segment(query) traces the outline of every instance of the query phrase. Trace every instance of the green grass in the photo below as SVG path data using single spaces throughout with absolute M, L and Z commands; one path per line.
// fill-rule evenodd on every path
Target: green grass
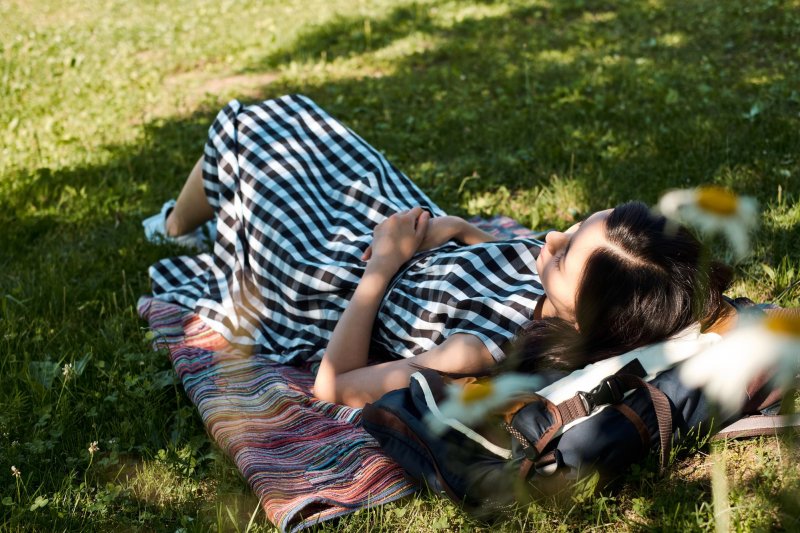
M 582 0 L 444 1 L 314 0 L 278 2 L 11 0 L 0 3 L 0 402 L 0 530 L 245 530 L 257 502 L 231 463 L 209 441 L 191 404 L 174 381 L 166 355 L 150 351 L 145 326 L 134 311 L 137 296 L 148 292 L 147 266 L 175 250 L 145 243 L 139 222 L 177 192 L 200 149 L 214 112 L 233 96 L 249 101 L 295 92 L 307 94 L 383 151 L 441 205 L 457 215 L 505 213 L 535 227 L 562 227 L 587 213 L 631 198 L 653 203 L 667 188 L 714 182 L 759 199 L 763 215 L 753 255 L 740 265 L 731 295 L 800 306 L 800 3 L 796 0 L 659 0 L 587 2 Z M 354 514 L 322 530 L 621 530 L 710 530 L 714 527 L 708 458 L 697 454 L 677 461 L 665 478 L 640 468 L 619 492 L 535 506 L 498 525 L 482 526 L 448 504 L 429 496 Z M 719 446 L 727 458 L 733 521 L 736 530 L 800 529 L 798 451 L 788 440 L 765 439 Z M 79 374 L 65 382 L 60 369 L 72 363 Z M 259 512 L 255 529 L 272 530 Z M 97 440 L 101 450 L 91 458 L 86 448 Z M 10 475 L 11 464 L 22 470 L 19 481 Z

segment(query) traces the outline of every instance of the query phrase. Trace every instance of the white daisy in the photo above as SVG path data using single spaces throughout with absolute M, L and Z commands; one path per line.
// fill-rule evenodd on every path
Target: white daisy
M 468 426 L 474 426 L 485 420 L 491 414 L 509 405 L 513 400 L 534 392 L 543 385 L 540 378 L 528 374 L 506 373 L 492 379 L 482 379 L 464 386 L 453 384 L 449 385 L 446 400 L 438 405 L 442 418 L 456 420 Z
M 725 335 L 723 339 L 683 364 L 680 369 L 680 379 L 689 387 L 702 387 L 707 397 L 719 406 L 723 418 L 737 414 L 746 400 L 746 390 L 749 383 L 765 371 L 775 370 L 774 383 L 785 388 L 791 385 L 800 369 L 800 315 L 789 312 L 779 312 L 762 318 L 745 315 L 740 319 L 740 325 L 733 331 Z
M 663 195 L 659 201 L 657 208 L 659 212 L 669 219 L 697 228 L 704 235 L 723 234 L 732 246 L 734 257 L 738 260 L 747 255 L 750 245 L 749 233 L 758 224 L 758 206 L 755 199 L 737 195 L 728 190 L 718 186 L 706 186 L 693 189 L 672 190 Z

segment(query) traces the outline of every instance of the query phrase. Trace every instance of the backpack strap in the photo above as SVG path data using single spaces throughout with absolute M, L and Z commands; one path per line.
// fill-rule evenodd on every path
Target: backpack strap
M 509 434 L 521 444 L 523 453 L 525 457 L 522 466 L 522 470 L 527 472 L 535 461 L 539 460 L 545 448 L 553 439 L 558 433 L 564 425 L 558 406 L 552 402 L 541 396 L 534 394 L 531 400 L 541 403 L 546 411 L 550 416 L 552 423 L 539 437 L 535 443 L 530 441 L 521 431 L 514 427 L 513 422 L 514 417 L 524 405 L 520 404 L 514 405 L 515 409 L 510 410 L 506 412 L 502 426 Z
M 626 380 L 635 380 L 636 386 L 633 388 L 644 388 L 647 392 L 653 405 L 657 421 L 660 440 L 660 471 L 663 472 L 666 468 L 668 464 L 672 446 L 673 428 L 672 408 L 668 397 L 658 388 L 646 382 L 641 378 L 633 376 L 622 376 Z
M 622 402 L 611 406 L 621 414 L 627 418 L 636 429 L 639 435 L 644 450 L 649 449 L 651 438 L 650 431 L 638 413 L 630 407 Z
M 615 374 L 606 378 L 590 392 L 579 391 L 572 397 L 559 403 L 555 404 L 543 396 L 535 395 L 538 401 L 543 402 L 552 419 L 552 423 L 539 437 L 534 444 L 525 435 L 513 426 L 512 419 L 524 404 L 518 404 L 507 411 L 503 428 L 516 440 L 521 444 L 524 457 L 521 472 L 527 473 L 535 461 L 539 460 L 544 450 L 551 442 L 555 438 L 561 434 L 563 428 L 569 424 L 590 414 L 596 408 L 604 405 L 620 403 L 628 389 L 623 389 L 623 384 L 616 379 L 624 373 L 629 374 L 633 377 L 644 376 L 646 372 L 638 359 L 634 359 L 625 365 Z
M 668 463 L 672 445 L 673 422 L 670 401 L 662 391 L 642 379 L 645 374 L 645 370 L 638 360 L 633 360 L 613 375 L 606 378 L 594 389 L 588 392 L 580 391 L 570 398 L 556 405 L 548 402 L 548 409 L 553 416 L 553 423 L 542 435 L 536 443 L 532 443 L 508 421 L 504 426 L 508 433 L 521 444 L 525 457 L 521 465 L 520 474 L 525 476 L 538 461 L 546 448 L 565 426 L 588 416 L 598 409 L 606 405 L 625 406 L 621 403 L 627 392 L 637 389 L 645 389 L 654 408 L 659 430 L 660 445 L 660 469 L 664 469 Z M 647 446 L 650 440 L 649 432 L 639 416 L 629 408 L 621 408 L 620 412 L 630 420 L 642 439 L 643 444 Z
M 621 381 L 622 375 L 641 379 L 646 376 L 646 371 L 638 359 L 634 359 L 622 367 L 614 374 L 603 379 L 598 386 L 588 392 L 579 391 L 572 397 L 558 404 L 558 409 L 564 426 L 576 420 L 587 416 L 600 406 L 620 403 L 628 391 L 640 387 L 638 382 L 633 386 L 629 386 L 628 382 Z
M 557 405 L 564 426 L 580 418 L 588 416 L 599 407 L 606 405 L 622 405 L 622 400 L 627 392 L 637 389 L 643 389 L 647 392 L 655 412 L 659 431 L 661 456 L 660 461 L 660 466 L 662 470 L 667 466 L 671 449 L 673 428 L 672 411 L 669 399 L 662 391 L 635 375 L 618 373 L 603 380 L 599 386 L 589 393 L 579 392 L 573 397 Z M 649 438 L 649 433 L 638 415 L 629 408 L 620 410 L 634 425 L 641 436 L 645 435 Z

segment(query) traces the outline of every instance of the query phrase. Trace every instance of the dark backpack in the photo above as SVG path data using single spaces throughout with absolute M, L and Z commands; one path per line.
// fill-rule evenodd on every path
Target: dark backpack
M 620 477 L 632 464 L 642 461 L 652 452 L 657 452 L 661 469 L 666 468 L 672 449 L 711 434 L 722 425 L 712 425 L 711 410 L 700 390 L 687 388 L 678 378 L 676 367 L 663 371 L 649 381 L 644 380 L 645 371 L 638 359 L 633 359 L 616 373 L 601 380 L 593 390 L 576 394 L 557 404 L 533 392 L 520 398 L 501 413 L 476 428 L 464 428 L 460 423 L 443 431 L 433 429 L 429 419 L 438 413 L 438 406 L 445 398 L 448 379 L 431 370 L 423 370 L 413 375 L 409 387 L 389 392 L 376 402 L 365 406 L 362 415 L 364 428 L 377 439 L 387 454 L 402 466 L 410 476 L 461 505 L 474 515 L 486 517 L 539 496 L 555 494 L 581 480 L 596 479 L 603 485 Z M 780 417 L 756 416 L 745 429 L 726 428 L 725 437 L 772 433 L 788 422 Z M 755 385 L 748 411 L 780 400 L 780 392 L 771 390 L 766 379 Z

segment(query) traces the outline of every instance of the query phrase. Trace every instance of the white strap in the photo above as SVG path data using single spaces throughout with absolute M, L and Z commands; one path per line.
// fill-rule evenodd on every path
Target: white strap
M 591 391 L 605 378 L 614 374 L 636 358 L 640 361 L 646 373 L 644 380 L 649 381 L 662 372 L 688 359 L 721 340 L 721 336 L 715 333 L 700 333 L 700 324 L 694 324 L 666 341 L 636 349 L 627 353 L 591 364 L 570 374 L 542 389 L 538 393 L 558 405 L 581 391 Z M 559 429 L 556 436 L 601 412 L 608 406 L 601 406 L 586 417 L 577 419 Z
M 607 359 L 589 365 L 572 373 L 540 390 L 539 394 L 558 404 L 572 397 L 579 391 L 589 391 L 596 387 L 604 378 L 614 374 L 634 359 L 638 359 L 646 371 L 645 381 L 649 381 L 658 374 L 695 355 L 721 339 L 720 335 L 713 333 L 700 334 L 698 325 L 694 325 L 665 342 L 647 346 Z
M 461 422 L 453 418 L 448 418 L 443 415 L 438 407 L 425 377 L 421 373 L 417 372 L 411 375 L 411 379 L 416 380 L 424 394 L 425 400 L 430 412 L 425 418 L 425 422 L 429 424 L 432 428 L 446 429 L 446 427 L 452 428 L 482 446 L 490 452 L 504 459 L 512 459 L 512 451 L 496 445 L 485 438 Z

